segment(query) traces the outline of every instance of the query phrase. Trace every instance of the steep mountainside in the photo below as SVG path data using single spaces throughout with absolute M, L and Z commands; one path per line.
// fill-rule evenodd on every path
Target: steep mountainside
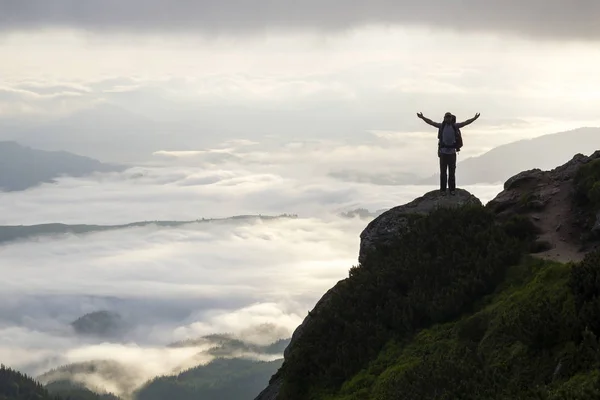
M 22 146 L 15 142 L 0 142 L 0 191 L 15 191 L 24 190 L 37 185 L 50 182 L 63 175 L 72 176 L 82 176 L 97 172 L 106 172 L 123 170 L 121 166 L 105 164 L 94 159 L 60 151 L 44 151 Z
M 565 165 L 550 172 L 529 171 L 508 181 L 503 192 L 485 207 L 463 190 L 457 197 L 439 197 L 434 191 L 408 205 L 390 210 L 372 221 L 362 234 L 359 265 L 351 268 L 349 276 L 327 292 L 297 329 L 285 353 L 284 363 L 257 400 L 482 399 L 587 399 L 600 397 L 600 251 L 593 250 L 598 241 L 596 221 L 600 207 L 600 151 L 589 157 L 577 156 Z M 572 260 L 554 255 L 562 242 L 576 258 Z

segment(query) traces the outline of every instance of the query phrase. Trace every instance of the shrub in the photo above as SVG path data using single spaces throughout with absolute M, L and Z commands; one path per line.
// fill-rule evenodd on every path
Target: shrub
M 575 195 L 575 199 L 578 204 L 582 206 L 587 206 L 598 210 L 600 207 L 600 159 L 596 159 L 580 167 L 577 172 L 574 179 Z

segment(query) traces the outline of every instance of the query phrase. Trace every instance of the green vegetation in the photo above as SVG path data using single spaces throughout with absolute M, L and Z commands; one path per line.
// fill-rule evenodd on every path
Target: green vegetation
M 353 268 L 308 332 L 296 343 L 291 355 L 276 376 L 284 378 L 280 399 L 341 400 L 494 399 L 569 400 L 600 399 L 600 251 L 592 252 L 579 264 L 560 264 L 524 255 L 532 237 L 529 225 L 521 219 L 513 219 L 500 226 L 483 208 L 468 207 L 453 213 L 441 211 L 413 221 L 410 233 L 393 246 L 382 251 L 364 265 Z
M 493 295 L 483 297 L 474 311 L 453 322 L 433 325 L 404 340 L 392 340 L 373 362 L 344 385 L 338 394 L 328 400 L 381 399 L 515 399 L 575 399 L 571 379 L 589 374 L 586 360 L 596 357 L 596 350 L 591 350 L 590 343 L 597 344 L 594 334 L 578 322 L 575 300 L 570 287 L 571 277 L 571 266 L 529 258 L 525 262 L 510 268 L 505 281 Z
M 75 363 L 65 365 L 52 369 L 37 377 L 37 380 L 46 385 L 46 389 L 62 394 L 68 389 L 73 392 L 77 392 L 84 387 L 95 393 L 104 393 L 106 388 L 92 386 L 90 382 L 112 382 L 113 390 L 120 393 L 129 393 L 135 389 L 138 378 L 137 371 L 129 366 L 113 360 L 92 360 L 88 361 Z M 80 382 L 85 378 L 85 386 Z
M 69 380 L 65 380 L 61 381 L 55 381 L 45 386 L 49 393 L 59 396 L 64 399 L 83 400 L 119 400 L 119 397 L 112 394 L 105 394 L 107 393 L 99 394 L 89 389 L 82 385 Z
M 493 214 L 481 206 L 465 206 L 450 212 L 441 208 L 427 216 L 410 218 L 407 234 L 387 248 L 380 249 L 362 265 L 351 269 L 348 279 L 339 284 L 328 302 L 311 324 L 311 328 L 297 340 L 283 366 L 274 378 L 283 377 L 282 398 L 287 400 L 321 398 L 327 393 L 334 393 L 346 382 L 366 367 L 393 340 L 402 342 L 421 329 L 440 323 L 448 322 L 473 308 L 478 300 L 494 291 L 503 280 L 508 267 L 517 263 L 530 241 L 522 239 L 532 237 L 526 224 L 512 222 L 509 226 L 497 224 Z M 403 370 L 418 365 L 415 360 L 406 360 L 400 364 Z
M 213 347 L 207 352 L 216 357 L 229 357 L 240 352 L 247 352 L 272 355 L 282 354 L 289 343 L 291 339 L 280 339 L 268 345 L 259 345 L 243 341 L 226 334 L 210 334 L 197 339 L 187 339 L 169 344 L 168 347 L 192 347 L 212 343 Z
M 60 400 L 60 398 L 51 395 L 42 385 L 26 375 L 8 368 L 3 365 L 0 365 L 0 400 Z
M 583 213 L 583 217 L 581 222 L 584 228 L 588 230 L 592 229 L 597 222 L 597 214 L 600 210 L 600 159 L 595 159 L 580 167 L 574 179 L 574 195 L 575 205 L 579 206 Z M 584 236 L 587 241 L 598 237 L 598 233 L 590 232 Z
M 158 377 L 149 382 L 134 394 L 134 398 L 138 400 L 161 400 L 166 399 L 189 400 L 207 399 L 232 400 L 253 400 L 266 385 L 271 375 L 281 366 L 282 359 L 270 362 L 261 362 L 245 359 L 235 358 L 233 359 L 217 359 L 206 365 L 193 368 L 183 372 L 176 376 L 170 376 Z
M 596 209 L 600 209 L 600 159 L 596 159 L 580 167 L 574 178 L 575 194 L 575 200 L 581 205 L 586 206 L 590 206 Z

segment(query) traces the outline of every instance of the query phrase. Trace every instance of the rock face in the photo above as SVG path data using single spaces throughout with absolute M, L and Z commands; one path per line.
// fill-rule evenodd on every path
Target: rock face
M 589 157 L 577 153 L 569 162 L 550 171 L 543 171 L 539 169 L 524 171 L 510 178 L 505 182 L 503 191 L 486 205 L 499 214 L 512 213 L 533 207 L 534 208 L 543 209 L 551 198 L 563 189 L 572 190 L 572 181 L 578 169 L 583 165 L 596 158 L 600 158 L 600 150 Z M 567 188 L 562 188 L 564 183 L 569 184 Z
M 439 208 L 450 208 L 465 205 L 482 205 L 479 199 L 467 191 L 462 189 L 457 189 L 456 195 L 452 196 L 448 195 L 442 196 L 439 190 L 431 191 L 407 204 L 395 207 L 385 212 L 369 223 L 360 236 L 361 241 L 358 261 L 363 265 L 369 253 L 376 249 L 377 245 L 384 245 L 392 241 L 397 239 L 406 233 L 406 228 L 409 215 L 419 214 L 423 215 Z

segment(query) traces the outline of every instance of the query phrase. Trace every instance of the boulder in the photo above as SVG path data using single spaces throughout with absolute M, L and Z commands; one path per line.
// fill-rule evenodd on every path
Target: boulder
M 457 189 L 455 196 L 447 195 L 443 196 L 439 190 L 431 191 L 407 204 L 395 207 L 385 212 L 370 222 L 360 235 L 359 263 L 364 264 L 368 254 L 375 250 L 378 245 L 386 245 L 396 240 L 407 233 L 408 219 L 410 215 L 425 215 L 436 209 L 457 207 L 465 205 L 475 205 L 482 206 L 481 201 L 476 197 L 467 191 L 462 189 Z

